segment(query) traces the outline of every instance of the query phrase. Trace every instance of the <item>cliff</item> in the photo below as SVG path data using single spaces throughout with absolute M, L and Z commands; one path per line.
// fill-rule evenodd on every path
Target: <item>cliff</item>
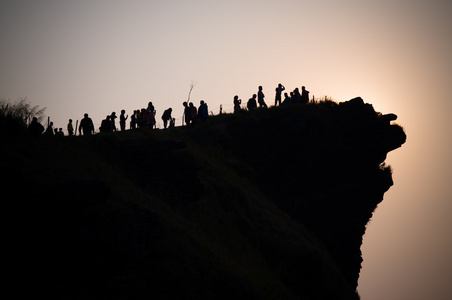
M 87 137 L 17 140 L 2 147 L 1 181 L 8 206 L 13 267 L 12 280 L 21 287 L 16 293 L 44 295 L 48 298 L 83 299 L 141 299 L 147 297 L 159 299 L 358 299 L 356 288 L 362 261 L 360 249 L 366 224 L 392 184 L 391 169 L 383 163 L 387 153 L 401 146 L 406 138 L 403 128 L 391 123 L 397 116 L 377 114 L 371 106 L 358 98 L 343 103 L 325 102 L 300 106 L 267 109 L 216 116 L 191 128 L 177 128 L 173 131 L 131 131 Z

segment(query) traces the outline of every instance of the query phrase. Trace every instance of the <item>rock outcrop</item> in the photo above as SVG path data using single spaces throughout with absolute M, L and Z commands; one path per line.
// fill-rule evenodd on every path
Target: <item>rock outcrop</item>
M 1 177 L 7 194 L 15 193 L 10 221 L 18 224 L 12 231 L 17 269 L 23 270 L 20 283 L 31 288 L 21 290 L 52 298 L 91 299 L 141 299 L 148 297 L 159 299 L 270 299 L 357 299 L 356 288 L 362 261 L 360 248 L 366 225 L 383 196 L 393 183 L 390 167 L 385 164 L 387 153 L 401 146 L 407 140 L 402 127 L 392 123 L 397 117 L 393 114 L 382 115 L 357 98 L 339 104 L 332 102 L 268 109 L 217 116 L 194 128 L 177 128 L 173 131 L 140 131 L 41 141 L 28 141 L 1 148 L 2 156 L 11 158 L 2 162 Z

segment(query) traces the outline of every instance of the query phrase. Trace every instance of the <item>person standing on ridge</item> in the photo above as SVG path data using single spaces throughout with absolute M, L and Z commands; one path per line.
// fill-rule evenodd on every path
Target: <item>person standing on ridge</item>
M 72 119 L 69 119 L 69 123 L 67 125 L 68 134 L 69 136 L 73 136 L 74 132 L 73 124 L 72 123 Z
M 190 107 L 188 106 L 187 102 L 183 102 L 184 110 L 184 120 L 186 124 L 186 126 L 189 126 L 190 125 L 191 115 Z
M 80 123 L 79 130 L 79 136 L 83 130 L 83 135 L 90 135 L 94 133 L 94 125 L 92 119 L 90 118 L 89 117 L 87 113 L 85 113 L 83 118 Z
M 153 102 L 149 102 L 146 111 L 146 127 L 152 129 L 156 123 L 155 118 L 155 112 L 156 114 L 155 108 L 152 103 Z
M 115 112 L 112 112 L 111 116 L 110 114 L 111 126 L 111 130 L 116 132 L 117 131 L 115 123 L 115 121 L 117 117 Z
M 194 125 L 197 123 L 198 113 L 197 109 L 191 101 L 189 104 L 190 112 L 190 116 L 191 124 Z
M 304 85 L 303 87 L 302 85 L 301 101 L 301 103 L 306 104 L 309 102 L 309 91 L 306 90 Z
M 141 108 L 141 110 L 139 112 L 139 118 L 136 119 L 139 120 L 139 127 L 141 128 L 145 128 L 147 125 L 147 113 L 145 108 Z
M 123 110 L 125 109 L 121 110 L 120 119 L 120 127 L 121 131 L 125 131 L 126 123 L 127 118 L 128 120 L 128 114 L 126 117 L 125 114 L 125 110 Z
M 278 104 L 278 102 L 281 107 L 281 96 L 282 92 L 286 89 L 285 88 L 281 83 L 279 83 L 277 88 L 275 89 L 276 93 L 275 98 L 275 106 L 279 105 Z
M 234 97 L 233 103 L 234 105 L 234 113 L 236 113 L 241 110 L 241 106 L 240 108 L 241 103 L 241 99 L 239 99 L 237 95 L 235 96 Z
M 297 104 L 301 103 L 301 95 L 298 88 L 295 88 L 293 92 L 292 101 Z
M 259 107 L 264 107 L 266 108 L 267 106 L 264 100 L 265 95 L 264 95 L 262 91 L 264 87 L 260 86 L 259 86 L 258 90 L 259 88 L 258 95 L 257 93 Z
M 50 122 L 46 130 L 45 129 L 44 135 L 49 136 L 54 136 L 53 122 Z
M 138 111 L 134 110 L 132 116 L 131 114 L 130 129 L 136 129 L 136 116 L 137 112 Z
M 100 132 L 104 132 L 102 133 L 108 132 L 112 132 L 112 126 L 111 119 L 109 115 L 108 114 L 104 120 L 102 120 L 101 125 L 99 128 Z
M 200 105 L 198 109 L 198 118 L 199 118 L 201 122 L 205 122 L 207 120 L 208 116 L 208 107 L 204 100 L 201 100 L 200 103 Z

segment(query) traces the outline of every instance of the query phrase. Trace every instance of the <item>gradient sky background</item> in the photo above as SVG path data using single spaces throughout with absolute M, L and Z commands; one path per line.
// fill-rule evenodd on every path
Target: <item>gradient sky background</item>
M 272 104 L 275 88 L 280 81 L 289 91 L 303 85 L 316 97 L 329 96 L 339 102 L 359 96 L 381 113 L 395 113 L 408 136 L 406 144 L 388 155 L 387 162 L 393 167 L 395 184 L 385 195 L 367 228 L 362 248 L 364 260 L 358 290 L 363 300 L 392 299 L 452 299 L 452 123 L 451 119 L 452 49 L 452 1 L 448 0 L 365 0 L 267 1 L 233 0 L 223 1 L 191 0 L 140 1 L 136 0 L 2 0 L 0 6 L 0 98 L 15 100 L 19 97 L 27 97 L 31 104 L 47 108 L 46 113 L 57 126 L 65 128 L 68 119 L 80 120 L 87 111 L 97 126 L 107 114 L 125 109 L 128 114 L 152 101 L 156 107 L 158 120 L 165 109 L 171 106 L 179 126 L 182 113 L 182 101 L 186 101 L 191 81 L 197 82 L 190 99 L 198 106 L 201 99 L 207 102 L 210 111 L 217 114 L 221 103 L 225 111 L 232 111 L 233 96 L 238 95 L 245 102 L 256 92 L 258 85 L 263 85 L 267 104 Z

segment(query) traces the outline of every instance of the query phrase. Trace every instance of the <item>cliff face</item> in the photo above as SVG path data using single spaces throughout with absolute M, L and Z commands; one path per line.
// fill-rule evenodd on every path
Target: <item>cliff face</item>
M 279 111 L 263 116 L 257 121 L 252 119 L 244 121 L 243 128 L 231 129 L 218 142 L 250 165 L 256 172 L 258 186 L 285 212 L 298 222 L 302 224 L 324 244 L 340 268 L 349 285 L 356 290 L 362 260 L 360 248 L 365 227 L 377 205 L 383 200 L 383 194 L 393 185 L 390 167 L 386 167 L 384 163 L 387 153 L 401 146 L 406 141 L 406 135 L 400 126 L 391 124 L 397 117 L 393 114 L 383 115 L 375 112 L 370 104 L 365 104 L 361 98 L 356 98 L 338 105 L 332 102 L 291 112 Z M 234 139 L 240 140 L 240 143 L 234 143 Z
M 11 210 L 15 224 L 13 234 L 18 266 L 28 271 L 20 274 L 22 283 L 33 286 L 34 292 L 57 298 L 80 298 L 139 299 L 150 296 L 155 298 L 216 299 L 246 298 L 253 299 L 357 299 L 356 287 L 362 262 L 360 248 L 366 225 L 376 207 L 392 184 L 391 169 L 383 165 L 387 153 L 401 146 L 406 140 L 402 127 L 390 123 L 396 116 L 377 114 L 370 105 L 358 98 L 339 104 L 331 102 L 218 116 L 193 128 L 178 128 L 172 132 L 130 132 L 69 139 L 28 141 L 1 148 L 2 154 L 11 158 L 2 162 L 1 177 L 7 192 L 19 192 Z
M 401 126 L 391 124 L 397 117 L 393 114 L 383 115 L 375 112 L 371 104 L 365 104 L 361 98 L 356 98 L 338 105 L 330 102 L 291 111 L 281 110 L 244 120 L 235 124 L 228 124 L 223 135 L 218 137 L 216 143 L 250 166 L 255 172 L 258 186 L 285 212 L 315 235 L 325 246 L 340 268 L 349 285 L 356 290 L 362 258 L 360 248 L 365 227 L 377 205 L 383 200 L 383 195 L 393 183 L 390 168 L 383 165 L 387 153 L 401 146 L 407 138 Z

